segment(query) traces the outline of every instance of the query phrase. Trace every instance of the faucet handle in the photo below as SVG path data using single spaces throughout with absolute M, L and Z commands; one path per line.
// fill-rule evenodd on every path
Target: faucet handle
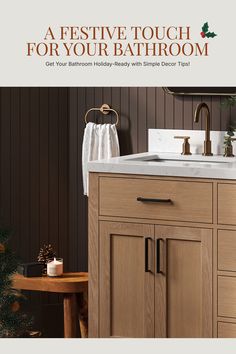
M 174 139 L 183 139 L 184 141 L 182 145 L 182 153 L 180 154 L 185 155 L 191 155 L 190 149 L 190 145 L 188 140 L 190 139 L 190 136 L 174 136 Z

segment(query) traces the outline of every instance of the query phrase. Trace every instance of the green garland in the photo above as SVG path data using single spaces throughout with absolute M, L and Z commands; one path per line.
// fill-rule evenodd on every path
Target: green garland
M 1 229 L 0 227 L 0 243 L 1 247 L 0 256 L 0 338 L 5 338 L 26 337 L 30 328 L 32 324 L 32 319 L 27 316 L 26 314 L 21 311 L 21 306 L 25 299 L 25 298 L 18 290 L 12 289 L 12 283 L 11 276 L 16 272 L 18 264 L 17 258 L 8 246 L 8 242 L 10 237 L 10 233 L 9 230 Z

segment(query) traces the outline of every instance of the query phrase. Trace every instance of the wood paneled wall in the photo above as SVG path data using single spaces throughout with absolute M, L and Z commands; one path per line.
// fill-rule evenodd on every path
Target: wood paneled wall
M 45 243 L 52 243 L 55 247 L 57 253 L 63 256 L 65 263 L 65 268 L 69 270 L 68 225 L 68 97 L 68 89 L 28 88 L 1 88 L 0 113 L 0 214 L 1 224 L 11 228 L 13 232 L 11 243 L 22 262 L 35 261 L 41 246 Z M 62 320 L 61 311 L 54 311 L 55 305 L 59 301 L 58 297 L 38 294 L 28 294 L 37 326 L 49 336 L 62 334 L 62 324 L 59 328 L 55 326 L 47 327 L 50 322 Z
M 87 197 L 83 197 L 81 166 L 81 154 L 85 111 L 92 107 L 100 107 L 102 103 L 107 103 L 121 114 L 118 128 L 121 150 L 121 154 L 126 154 L 147 151 L 147 129 L 152 128 L 204 129 L 203 119 L 197 124 L 193 124 L 193 114 L 196 104 L 202 101 L 208 102 L 212 116 L 212 130 L 225 130 L 230 118 L 235 115 L 236 109 L 221 108 L 222 97 L 205 96 L 201 97 L 178 97 L 167 94 L 160 88 L 108 88 L 79 88 L 1 88 L 0 112 L 0 216 L 2 224 L 9 225 L 15 232 L 11 243 L 23 261 L 35 260 L 41 244 L 51 242 L 55 247 L 58 254 L 64 258 L 65 271 L 87 271 Z M 54 304 L 60 300 L 55 296 L 31 296 L 31 303 L 39 308 L 37 313 L 46 313 L 39 326 L 43 328 L 45 335 L 58 335 L 58 333 L 48 333 L 52 330 L 49 324 L 50 308 L 56 308 Z M 111 116 L 102 117 L 98 114 L 90 114 L 90 121 L 107 122 L 115 121 Z
M 1 219 L 2 223 L 11 227 L 13 231 L 13 245 L 24 262 L 36 260 L 40 246 L 44 243 L 52 243 L 60 255 L 62 251 L 67 269 L 69 264 L 68 245 L 67 241 L 68 235 L 68 89 L 28 88 L 1 88 L 1 123 L 0 127 L 1 167 L 0 180 L 1 184 L 0 205 Z

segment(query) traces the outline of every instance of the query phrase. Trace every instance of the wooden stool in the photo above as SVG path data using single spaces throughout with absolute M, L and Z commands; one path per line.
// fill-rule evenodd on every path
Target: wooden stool
M 63 294 L 64 314 L 64 338 L 75 338 L 77 334 L 77 329 L 78 315 L 79 317 L 80 329 L 82 338 L 88 338 L 88 317 L 87 308 L 88 310 L 87 302 L 88 280 L 88 273 L 80 273 L 64 273 L 62 277 L 49 277 L 45 276 L 39 277 L 27 277 L 17 274 L 13 275 L 13 288 L 23 290 L 37 291 L 48 292 L 61 293 Z

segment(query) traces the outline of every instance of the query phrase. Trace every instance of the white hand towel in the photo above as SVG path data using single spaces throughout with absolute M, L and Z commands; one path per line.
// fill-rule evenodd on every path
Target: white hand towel
M 95 160 L 108 159 L 108 158 L 120 156 L 120 152 L 117 131 L 115 124 L 97 124 L 89 122 L 86 126 L 84 132 L 83 142 L 82 149 L 82 161 L 83 179 L 84 195 L 88 195 L 88 175 L 87 162 Z

